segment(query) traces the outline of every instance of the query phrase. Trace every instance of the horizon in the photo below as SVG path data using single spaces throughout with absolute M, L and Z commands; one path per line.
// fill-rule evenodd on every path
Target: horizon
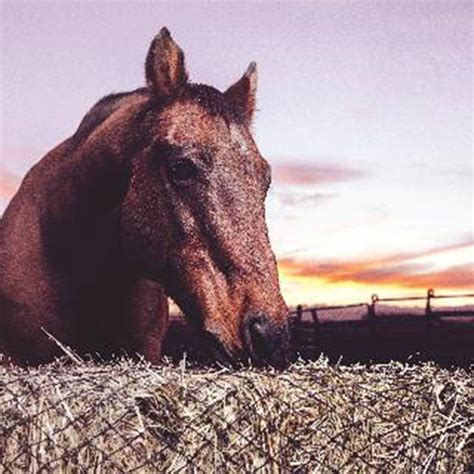
M 74 132 L 84 114 L 99 99 L 108 93 L 134 89 L 144 83 L 143 65 L 149 42 L 164 24 L 184 51 L 191 79 L 224 89 L 241 76 L 250 62 L 256 60 L 259 72 L 257 102 L 259 110 L 254 122 L 257 145 L 273 167 L 273 182 L 266 205 L 270 237 L 278 261 L 283 294 L 289 305 L 368 302 L 373 292 L 382 297 L 424 295 L 429 287 L 441 294 L 455 294 L 474 289 L 473 172 L 472 156 L 473 82 L 472 41 L 473 5 L 462 1 L 450 3 L 306 3 L 212 4 L 212 9 L 193 4 L 143 3 L 96 3 L 92 15 L 89 3 L 24 3 L 2 2 L 1 71 L 0 216 L 27 170 L 53 147 Z

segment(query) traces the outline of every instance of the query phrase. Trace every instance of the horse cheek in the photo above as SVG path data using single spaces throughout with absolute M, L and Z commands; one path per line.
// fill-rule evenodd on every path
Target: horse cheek
M 140 273 L 151 274 L 156 279 L 155 275 L 165 263 L 162 256 L 166 253 L 165 245 L 166 240 L 165 236 L 167 229 L 159 224 L 166 221 L 162 206 L 159 205 L 160 199 L 157 190 L 153 190 L 152 186 L 146 183 L 139 186 L 133 180 L 122 206 L 122 215 L 121 228 L 123 247 L 126 259 L 130 260 Z

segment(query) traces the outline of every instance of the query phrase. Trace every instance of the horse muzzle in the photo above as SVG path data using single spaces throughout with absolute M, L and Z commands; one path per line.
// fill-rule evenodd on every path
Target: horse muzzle
M 280 370 L 285 369 L 289 363 L 289 336 L 288 325 L 285 323 L 275 324 L 269 317 L 262 313 L 252 313 L 247 316 L 243 323 L 244 358 L 250 359 L 253 365 L 259 367 L 266 366 L 270 366 Z

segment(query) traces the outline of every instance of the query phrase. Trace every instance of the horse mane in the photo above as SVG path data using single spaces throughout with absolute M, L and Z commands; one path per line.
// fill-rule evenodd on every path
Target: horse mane
M 149 88 L 143 87 L 128 92 L 112 93 L 102 98 L 89 110 L 80 123 L 76 131 L 72 137 L 73 141 L 77 147 L 90 136 L 95 129 L 117 110 L 120 108 L 127 99 L 133 96 L 138 96 L 145 97 L 150 95 Z M 215 88 L 204 84 L 188 83 L 181 94 L 180 99 L 194 101 L 200 104 L 209 114 L 223 117 L 228 122 L 242 123 L 244 119 L 225 99 L 224 94 Z
M 135 95 L 142 96 L 146 96 L 150 93 L 147 88 L 143 87 L 128 92 L 114 93 L 108 95 L 102 98 L 89 110 L 80 123 L 76 131 L 72 137 L 73 142 L 78 146 L 80 144 L 89 137 L 96 128 L 100 125 L 121 106 L 126 99 Z

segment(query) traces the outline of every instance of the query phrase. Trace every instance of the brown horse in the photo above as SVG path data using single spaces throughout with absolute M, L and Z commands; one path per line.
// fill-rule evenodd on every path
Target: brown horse
M 255 363 L 284 367 L 287 362 L 287 309 L 280 292 L 276 264 L 266 232 L 264 201 L 270 182 L 270 168 L 258 150 L 249 130 L 255 106 L 256 66 L 252 63 L 242 78 L 223 93 L 212 87 L 188 82 L 183 53 L 164 27 L 152 42 L 145 62 L 146 87 L 105 97 L 87 113 L 74 135 L 53 149 L 29 171 L 0 222 L 0 351 L 19 363 L 36 364 L 50 361 L 61 352 L 48 334 L 83 354 L 100 354 L 101 358 L 121 354 L 140 354 L 157 363 L 168 322 L 167 296 L 173 297 L 190 321 L 202 328 L 219 357 L 232 361 L 251 358 Z

